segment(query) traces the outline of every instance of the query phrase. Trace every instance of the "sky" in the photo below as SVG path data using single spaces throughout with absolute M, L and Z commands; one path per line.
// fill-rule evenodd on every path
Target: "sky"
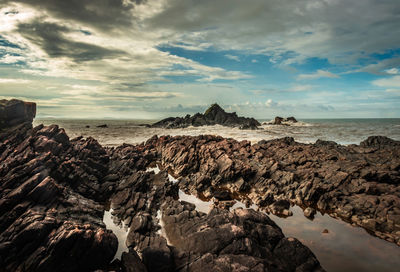
M 218 103 L 228 111 L 261 119 L 269 119 L 277 115 L 304 118 L 400 118 L 400 0 L 206 0 L 43 0 L 0 0 L 0 99 L 17 98 L 38 103 L 38 118 L 83 118 L 154 119 L 202 112 L 212 103 Z

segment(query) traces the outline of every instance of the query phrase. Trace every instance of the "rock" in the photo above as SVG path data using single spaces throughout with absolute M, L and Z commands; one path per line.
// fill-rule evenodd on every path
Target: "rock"
M 275 120 L 271 123 L 268 124 L 279 125 L 290 125 L 292 123 L 296 123 L 298 122 L 295 117 L 290 117 L 284 118 L 277 116 L 273 119 Z
M 84 126 L 87 128 L 90 128 L 90 126 L 88 125 Z
M 282 124 L 282 123 L 284 119 L 284 118 L 278 116 L 276 117 L 275 118 L 273 124 L 278 125 Z
M 175 128 L 184 128 L 192 125 L 194 126 L 217 125 L 221 125 L 231 127 L 238 127 L 241 129 L 257 129 L 260 124 L 258 121 L 253 118 L 240 117 L 239 118 L 235 112 L 231 113 L 226 112 L 217 104 L 213 104 L 206 110 L 204 114 L 197 113 L 193 116 L 187 115 L 183 118 L 179 117 L 170 117 L 162 120 L 153 124 L 152 127 Z
M 308 208 L 304 209 L 304 216 L 308 218 L 313 219 L 315 214 L 316 214 L 316 210 L 310 207 L 306 207 Z
M 146 266 L 142 263 L 139 257 L 136 252 L 132 251 L 128 253 L 125 253 L 127 252 L 122 253 L 121 259 L 123 271 L 126 272 L 147 272 Z
M 362 227 L 400 245 L 400 226 L 393 223 L 389 216 L 389 212 L 393 211 L 393 216 L 400 216 L 400 210 L 396 208 L 400 203 L 399 187 L 400 181 L 400 149 L 394 140 L 378 137 L 358 145 L 341 146 L 333 142 L 319 140 L 314 144 L 304 144 L 295 142 L 293 138 L 288 137 L 260 142 L 252 145 L 216 136 L 183 136 L 171 137 L 167 136 L 153 139 L 147 146 L 156 152 L 165 167 L 179 174 L 185 182 L 181 183 L 181 189 L 190 191 L 194 194 L 210 197 L 221 188 L 229 188 L 234 198 L 247 198 L 260 207 L 264 207 L 279 215 L 287 216 L 292 213 L 288 208 L 288 201 L 304 207 L 315 207 L 322 212 L 330 211 L 338 214 L 338 217 Z M 276 202 L 281 199 L 287 200 L 285 207 Z M 364 204 L 370 197 L 374 197 L 374 203 Z M 313 214 L 312 209 L 307 209 L 304 214 Z M 379 148 L 370 146 L 379 142 Z M 376 213 L 378 202 L 381 206 Z
M 6 100 L 2 99 L 4 100 L 0 100 L 0 131 L 5 128 L 17 125 L 25 122 L 30 123 L 32 122 L 36 114 L 36 104 L 32 102 L 26 102 L 19 100 L 14 99 L 10 100 Z
M 273 269 L 280 271 L 295 271 L 302 267 L 308 271 L 324 271 L 311 251 L 294 238 L 285 238 L 278 226 L 265 214 L 249 209 L 237 209 L 232 213 L 226 210 L 215 208 L 207 214 L 191 214 L 191 207 L 170 198 L 161 206 L 166 233 L 171 243 L 180 256 L 188 256 L 184 262 L 188 263 L 189 271 L 197 271 L 225 269 L 229 272 L 232 264 L 243 269 L 240 271 L 253 271 L 255 264 L 262 271 L 269 271 Z M 291 261 L 287 263 L 288 257 Z M 202 259 L 196 258 L 197 255 Z
M 327 229 L 325 229 L 321 232 L 324 234 L 330 233 L 329 232 L 329 230 Z
M 107 176 L 109 159 L 104 149 L 93 139 L 78 138 L 70 140 L 64 130 L 55 125 L 47 127 L 41 125 L 35 128 L 29 122 L 7 128 L 0 134 L 0 197 L 0 267 L 8 271 L 88 271 L 105 268 L 111 261 L 117 249 L 117 238 L 111 231 L 107 230 L 102 220 L 104 207 L 101 203 L 109 196 L 109 192 L 103 189 L 103 177 Z M 27 120 L 31 120 L 33 110 L 26 107 L 22 116 Z M 24 107 L 24 103 L 16 102 L 17 110 Z
M 104 124 L 96 126 L 98 128 L 108 128 L 108 125 L 107 124 Z
M 383 136 L 370 136 L 365 140 L 360 143 L 360 146 L 365 147 L 384 147 L 386 146 L 391 147 L 396 146 L 400 146 L 400 141 L 395 141 L 387 137 Z

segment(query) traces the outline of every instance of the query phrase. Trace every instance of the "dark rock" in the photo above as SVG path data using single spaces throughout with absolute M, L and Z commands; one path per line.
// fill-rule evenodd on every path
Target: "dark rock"
M 126 252 L 122 253 L 121 259 L 123 271 L 126 272 L 147 272 L 146 266 L 142 263 L 139 257 L 135 251 L 127 253 Z
M 304 209 L 304 216 L 308 218 L 313 219 L 315 214 L 316 214 L 316 210 L 310 207 L 306 207 L 308 208 Z
M 182 177 L 181 189 L 190 191 L 194 194 L 210 197 L 221 188 L 228 188 L 233 191 L 233 196 L 241 198 L 247 192 L 252 192 L 246 196 L 254 203 L 279 215 L 289 216 L 288 203 L 294 203 L 303 207 L 315 207 L 322 212 L 330 211 L 338 217 L 362 227 L 382 237 L 400 245 L 400 225 L 393 224 L 388 214 L 400 215 L 398 207 L 400 203 L 399 187 L 400 181 L 400 150 L 396 141 L 380 137 L 373 137 L 359 145 L 342 146 L 332 142 L 319 140 L 314 144 L 302 144 L 289 137 L 260 142 L 254 145 L 248 145 L 234 140 L 211 136 L 179 136 L 155 138 L 151 142 L 151 146 L 165 166 Z M 363 204 L 371 195 L 375 198 L 373 203 L 367 205 Z M 277 203 L 281 198 L 286 200 L 284 207 Z M 235 184 L 238 180 L 243 182 Z
M 64 130 L 55 125 L 47 127 L 42 125 L 35 128 L 28 122 L 4 130 L 1 134 L 0 139 L 0 212 L 0 267 L 6 271 L 87 271 L 105 268 L 110 263 L 117 249 L 117 239 L 111 231 L 106 229 L 102 219 L 104 207 L 99 202 L 104 200 L 109 192 L 102 189 L 103 177 L 107 175 L 109 159 L 104 149 L 93 139 L 79 138 L 70 141 Z
M 0 100 L 0 130 L 26 122 L 31 124 L 36 114 L 36 104 L 32 102 L 26 102 L 19 100 L 14 99 L 10 100 L 6 100 L 2 99 L 4 100 Z
M 391 147 L 396 146 L 400 146 L 400 141 L 396 141 L 384 136 L 370 136 L 365 140 L 360 143 L 360 146 L 365 147 L 384 147 L 386 146 Z
M 291 123 L 296 123 L 298 122 L 295 117 L 289 117 L 285 118 L 277 116 L 273 119 L 275 120 L 271 123 L 269 124 L 278 125 L 289 125 Z
M 213 104 L 206 110 L 204 114 L 197 113 L 193 116 L 187 115 L 183 118 L 179 117 L 170 117 L 162 120 L 153 124 L 152 127 L 175 128 L 184 128 L 192 125 L 194 126 L 217 125 L 221 125 L 231 127 L 238 127 L 241 129 L 257 129 L 260 124 L 258 121 L 253 118 L 240 117 L 239 118 L 235 112 L 231 113 L 226 112 L 217 104 Z
M 96 126 L 98 128 L 108 128 L 108 125 L 107 124 L 104 124 Z

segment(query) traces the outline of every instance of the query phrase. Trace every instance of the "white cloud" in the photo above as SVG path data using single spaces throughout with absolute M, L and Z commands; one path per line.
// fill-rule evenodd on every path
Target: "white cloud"
M 296 85 L 288 89 L 288 91 L 294 92 L 309 91 L 313 89 L 315 87 L 312 85 Z
M 22 79 L 10 78 L 0 78 L 0 84 L 27 84 L 33 82 L 30 80 Z
M 239 57 L 234 55 L 226 54 L 225 57 L 232 60 L 239 62 L 240 62 L 240 58 Z
M 265 102 L 265 106 L 268 108 L 273 107 L 277 105 L 278 104 L 271 99 L 269 99 Z
M 385 78 L 379 79 L 372 81 L 372 84 L 376 86 L 389 88 L 392 87 L 400 87 L 400 75 L 398 76 L 394 76 L 389 78 Z
M 393 68 L 385 70 L 386 73 L 391 74 L 399 74 L 399 69 L 395 68 Z
M 316 79 L 325 77 L 328 78 L 339 78 L 339 76 L 335 74 L 325 70 L 317 70 L 317 72 L 309 74 L 302 74 L 298 76 L 298 80 Z

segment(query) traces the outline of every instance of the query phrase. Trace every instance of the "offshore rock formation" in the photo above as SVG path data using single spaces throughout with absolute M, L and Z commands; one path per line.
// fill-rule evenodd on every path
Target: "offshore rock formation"
M 277 116 L 276 116 L 272 122 L 266 124 L 281 125 L 288 125 L 293 123 L 297 123 L 298 122 L 295 117 L 290 117 L 284 118 Z
M 257 129 L 261 124 L 256 120 L 254 118 L 238 117 L 235 112 L 231 113 L 226 112 L 217 104 L 213 104 L 206 110 L 204 114 L 198 113 L 192 116 L 186 115 L 184 118 L 180 117 L 170 117 L 153 124 L 152 127 L 173 128 L 184 128 L 190 126 L 220 125 L 231 127 L 238 127 L 241 129 Z
M 36 104 L 31 102 L 24 102 L 20 100 L 13 99 L 11 100 L 0 100 L 0 131 L 5 128 L 26 122 L 32 122 L 36 114 Z

